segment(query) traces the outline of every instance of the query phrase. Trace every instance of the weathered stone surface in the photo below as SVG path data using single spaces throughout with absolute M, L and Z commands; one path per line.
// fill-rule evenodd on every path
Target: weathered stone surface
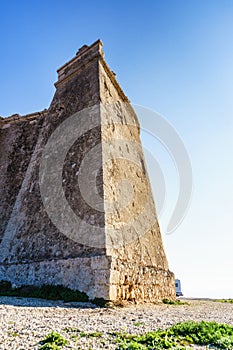
M 5 119 L 0 119 L 0 279 L 7 279 L 16 285 L 27 284 L 40 285 L 45 283 L 59 284 L 85 292 L 92 298 L 99 297 L 111 300 L 155 301 L 166 297 L 175 298 L 174 276 L 169 270 L 164 250 L 140 139 L 140 127 L 137 117 L 124 93 L 117 82 L 115 76 L 104 61 L 102 42 L 98 41 L 89 47 L 85 45 L 80 49 L 75 57 L 58 70 L 58 80 L 54 97 L 48 110 L 24 116 L 14 115 Z M 64 131 L 56 141 L 51 152 L 47 150 L 49 142 L 60 128 Z M 59 185 L 54 184 L 57 174 L 56 166 L 64 153 Z M 77 137 L 65 152 L 67 140 L 72 137 Z M 55 204 L 50 213 L 46 203 L 50 203 L 52 197 Z M 49 185 L 43 193 L 44 179 L 48 179 Z M 69 127 L 74 115 L 76 119 L 74 128 Z M 45 172 L 41 171 L 41 164 L 45 164 Z M 58 222 L 54 220 L 54 211 Z

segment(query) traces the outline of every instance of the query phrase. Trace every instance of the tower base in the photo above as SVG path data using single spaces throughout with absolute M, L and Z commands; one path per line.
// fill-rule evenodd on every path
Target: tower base
M 169 271 L 163 270 L 159 270 L 152 266 L 138 266 L 107 256 L 101 256 L 85 257 L 33 262 L 29 263 L 7 264 L 0 266 L 0 280 L 6 280 L 11 282 L 14 287 L 18 287 L 24 285 L 42 286 L 43 284 L 56 285 L 62 285 L 71 289 L 86 293 L 90 299 L 101 298 L 115 302 L 126 300 L 130 301 L 145 302 L 156 302 L 164 298 L 175 299 L 174 286 L 174 275 Z

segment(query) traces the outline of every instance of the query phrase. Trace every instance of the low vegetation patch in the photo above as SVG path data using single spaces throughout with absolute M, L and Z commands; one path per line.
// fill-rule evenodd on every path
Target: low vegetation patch
M 174 300 L 167 299 L 163 299 L 163 303 L 165 304 L 174 305 L 190 305 L 186 302 L 183 302 L 179 300 L 180 299 L 174 301 Z
M 104 300 L 106 299 L 100 298 L 93 298 L 95 299 L 91 300 L 92 303 L 98 306 L 103 307 L 108 307 L 109 305 L 108 301 Z
M 136 327 L 138 327 L 144 325 L 144 322 L 135 322 L 134 325 Z
M 150 332 L 139 335 L 135 335 L 127 333 L 109 333 L 105 335 L 100 332 L 93 332 L 85 333 L 76 328 L 66 328 L 64 329 L 68 334 L 69 332 L 72 340 L 74 334 L 76 338 L 75 340 L 81 343 L 83 338 L 96 338 L 96 344 L 105 344 L 106 341 L 114 345 L 116 350 L 162 350 L 166 349 L 171 350 L 184 350 L 191 349 L 190 346 L 195 345 L 205 346 L 206 348 L 233 350 L 233 326 L 225 324 L 220 324 L 216 322 L 210 322 L 202 321 L 200 322 L 188 321 L 175 324 L 175 325 L 164 330 L 159 329 L 154 332 Z M 104 339 L 106 335 L 108 339 Z
M 217 302 L 228 303 L 233 303 L 233 299 L 217 299 L 213 301 Z
M 98 337 L 96 338 L 102 337 L 103 333 L 102 335 L 102 332 L 92 332 L 88 333 L 80 332 L 79 335 L 80 337 L 84 337 L 91 338 Z
M 38 287 L 26 285 L 16 288 L 12 288 L 11 282 L 7 281 L 0 281 L 0 296 L 12 296 L 19 297 L 36 298 L 40 298 L 50 300 L 62 300 L 66 302 L 72 302 L 70 301 L 79 302 L 87 302 L 89 301 L 94 304 L 98 306 L 107 306 L 108 302 L 101 298 L 95 298 L 94 300 L 90 300 L 86 293 L 69 289 L 60 285 L 55 286 L 51 285 L 45 285 Z
M 62 349 L 59 347 L 62 347 L 66 345 L 67 344 L 67 340 L 60 335 L 60 334 L 56 332 L 52 332 L 46 336 L 40 343 L 41 344 L 42 344 L 39 348 L 39 350 L 58 350 Z
M 159 330 L 154 332 L 150 332 L 142 335 L 120 334 L 116 334 L 119 344 L 117 349 L 141 349 L 145 350 L 154 349 L 160 350 L 165 349 L 189 349 L 189 345 L 194 344 L 214 347 L 218 349 L 233 349 L 233 327 L 225 324 L 219 324 L 215 322 L 204 322 L 206 321 L 199 322 L 189 321 L 185 322 L 179 323 L 165 330 Z
M 74 333 L 78 334 L 80 338 L 85 337 L 91 338 L 96 337 L 102 337 L 103 335 L 103 333 L 101 332 L 91 332 L 87 333 L 83 332 L 77 328 L 76 327 L 72 328 L 66 328 L 68 327 L 64 328 L 64 331 L 68 333 Z

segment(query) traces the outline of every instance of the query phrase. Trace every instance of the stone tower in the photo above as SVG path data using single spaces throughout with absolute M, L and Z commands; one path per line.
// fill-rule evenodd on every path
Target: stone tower
M 59 69 L 55 95 L 48 110 L 24 116 L 15 115 L 0 120 L 0 280 L 8 280 L 17 285 L 61 284 L 87 293 L 91 299 L 97 297 L 112 301 L 125 300 L 150 301 L 175 297 L 174 275 L 169 270 L 163 246 L 140 139 L 140 126 L 136 115 L 127 98 L 117 82 L 115 75 L 109 68 L 104 59 L 101 40 L 89 46 L 83 46 L 72 59 Z

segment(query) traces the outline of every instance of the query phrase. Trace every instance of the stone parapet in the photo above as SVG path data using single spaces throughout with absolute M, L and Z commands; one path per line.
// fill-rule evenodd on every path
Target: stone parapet
M 39 112 L 35 112 L 30 114 L 24 115 L 14 114 L 8 117 L 4 118 L 0 118 L 0 128 L 4 128 L 2 129 L 9 127 L 9 126 L 18 122 L 24 122 L 28 121 L 29 123 L 33 121 L 34 120 L 38 120 L 39 118 L 43 118 L 47 113 L 47 109 L 44 110 Z

